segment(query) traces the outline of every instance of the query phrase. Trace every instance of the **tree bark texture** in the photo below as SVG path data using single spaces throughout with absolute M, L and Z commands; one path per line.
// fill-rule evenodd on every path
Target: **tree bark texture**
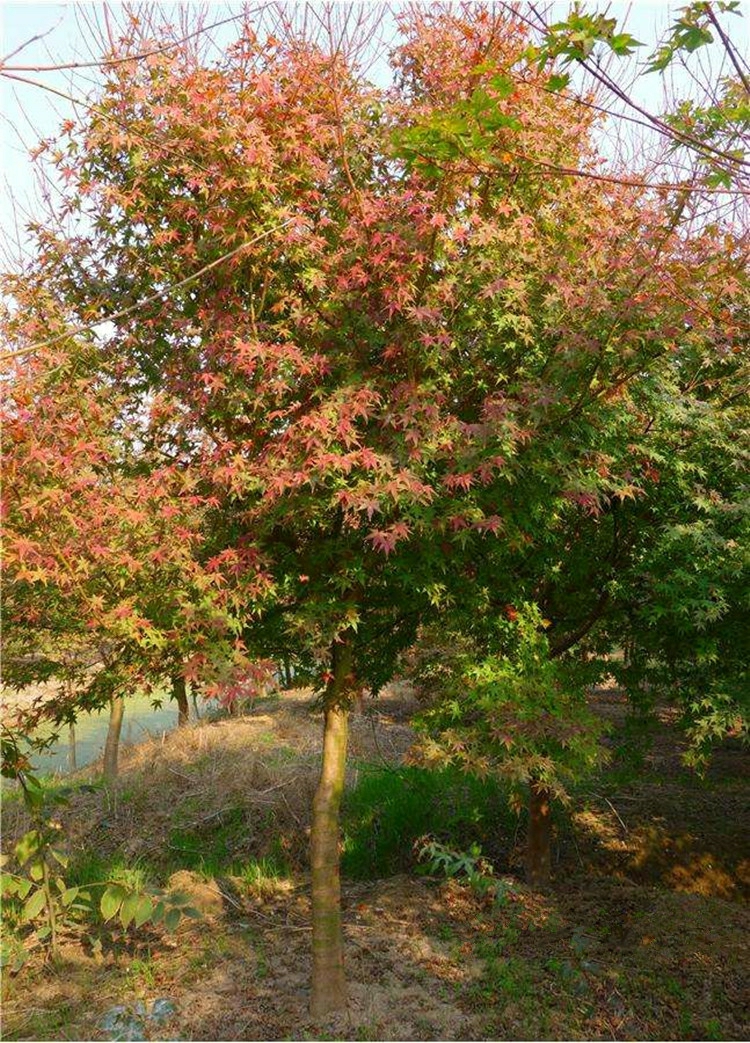
M 532 782 L 530 790 L 528 835 L 527 844 L 527 881 L 531 887 L 542 890 L 547 888 L 550 883 L 551 857 L 551 795 L 547 788 L 536 782 Z
M 189 708 L 185 678 L 181 675 L 175 675 L 172 679 L 172 696 L 178 707 L 178 727 L 183 727 L 189 724 Z
M 69 772 L 75 772 L 77 769 L 77 763 L 76 738 L 75 725 L 71 723 L 69 726 L 68 739 L 68 768 Z
M 124 699 L 121 695 L 112 697 L 110 704 L 110 716 L 105 745 L 103 770 L 105 779 L 112 780 L 117 777 L 118 769 L 118 754 L 120 737 L 124 712 Z
M 347 1006 L 347 993 L 344 969 L 340 890 L 339 813 L 345 778 L 349 707 L 352 683 L 352 647 L 346 636 L 343 642 L 334 645 L 332 652 L 332 678 L 326 695 L 324 717 L 324 740 L 321 774 L 313 802 L 311 838 L 313 970 L 312 975 L 311 1013 L 316 1018 Z

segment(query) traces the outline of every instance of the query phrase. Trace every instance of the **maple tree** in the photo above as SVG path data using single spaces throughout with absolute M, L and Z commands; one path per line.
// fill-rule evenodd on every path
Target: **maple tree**
M 120 398 L 103 373 L 87 375 L 79 352 L 70 352 L 26 364 L 14 374 L 3 403 L 6 492 L 4 500 L 5 618 L 10 634 L 4 661 L 4 682 L 13 689 L 48 680 L 57 681 L 57 694 L 24 707 L 16 726 L 29 730 L 41 716 L 57 724 L 72 723 L 79 711 L 112 703 L 112 718 L 105 754 L 105 775 L 115 775 L 123 693 L 158 687 L 165 677 L 184 692 L 184 676 L 213 668 L 215 685 L 242 661 L 236 605 L 237 587 L 210 556 L 200 551 L 204 546 L 203 505 L 184 476 L 165 465 L 149 468 Z M 9 307 L 2 325 L 11 336 L 17 313 Z M 239 601 L 244 606 L 247 592 L 241 591 Z
M 493 623 L 468 637 L 469 625 L 459 632 L 431 636 L 443 646 L 437 659 L 422 648 L 413 652 L 416 680 L 428 705 L 420 716 L 419 726 L 426 734 L 419 747 L 419 758 L 427 764 L 453 763 L 478 776 L 496 775 L 508 782 L 511 804 L 519 811 L 524 801 L 528 807 L 526 871 L 530 886 L 543 889 L 550 884 L 551 852 L 551 805 L 554 800 L 568 801 L 570 783 L 577 783 L 604 760 L 604 748 L 598 743 L 604 727 L 587 706 L 587 687 L 601 675 L 601 662 L 570 656 L 552 657 L 546 630 L 551 624 L 533 604 L 508 607 L 503 617 L 490 614 Z
M 583 4 L 575 4 L 566 18 L 550 25 L 533 5 L 528 23 L 534 26 L 536 42 L 530 53 L 542 68 L 551 60 L 560 59 L 564 70 L 550 79 L 550 88 L 556 91 L 566 90 L 571 83 L 573 69 L 584 70 L 608 102 L 623 105 L 617 116 L 653 129 L 669 147 L 661 162 L 687 161 L 691 184 L 736 189 L 740 204 L 748 186 L 747 134 L 750 123 L 750 70 L 736 42 L 732 23 L 744 14 L 738 0 L 720 0 L 714 3 L 697 0 L 681 8 L 669 29 L 645 62 L 637 64 L 634 78 L 649 77 L 679 65 L 688 70 L 694 88 L 689 95 L 675 92 L 659 113 L 637 101 L 632 74 L 627 87 L 619 76 L 621 59 L 640 53 L 645 44 L 635 39 L 610 13 L 587 9 Z M 601 60 L 608 50 L 615 60 L 608 63 Z M 696 197 L 699 207 L 706 203 L 699 193 Z
M 681 236 L 680 186 L 650 190 L 642 179 L 602 179 L 592 136 L 595 112 L 549 90 L 549 73 L 528 59 L 524 24 L 493 11 L 412 8 L 400 18 L 392 89 L 375 88 L 358 72 L 356 48 L 294 32 L 263 38 L 247 26 L 216 64 L 188 48 L 152 48 L 142 60 L 124 61 L 139 37 L 135 23 L 115 48 L 101 93 L 85 119 L 45 145 L 66 186 L 58 224 L 38 225 L 36 259 L 12 287 L 18 304 L 8 319 L 10 335 L 41 361 L 18 366 L 19 388 L 34 401 L 32 432 L 19 421 L 14 461 L 32 487 L 12 523 L 21 619 L 32 623 L 36 597 L 121 640 L 118 669 L 148 670 L 210 659 L 218 619 L 227 653 L 293 656 L 318 683 L 324 719 L 323 762 L 313 809 L 313 1013 L 321 1014 L 346 1002 L 339 894 L 338 813 L 343 788 L 349 706 L 364 684 L 377 691 L 422 623 L 454 597 L 457 586 L 511 588 L 544 581 L 570 534 L 639 496 L 652 466 L 635 443 L 641 416 L 633 389 L 682 350 L 688 316 L 691 345 L 726 320 L 729 337 L 738 320 L 724 289 L 741 265 L 719 230 Z M 40 515 L 37 486 L 46 482 L 48 456 L 26 470 L 29 457 L 54 451 L 58 410 L 82 423 L 104 409 L 94 443 L 74 431 Z M 571 635 L 592 613 L 581 588 L 569 617 L 553 617 L 550 644 L 567 625 Z M 59 370 L 78 343 L 71 379 L 44 391 L 48 367 Z M 105 574 L 113 568 L 120 584 L 109 598 Z

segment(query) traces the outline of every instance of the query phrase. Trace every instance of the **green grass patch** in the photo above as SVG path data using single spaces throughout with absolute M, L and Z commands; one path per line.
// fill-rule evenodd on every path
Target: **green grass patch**
M 412 869 L 416 861 L 414 845 L 419 838 L 429 835 L 458 850 L 465 850 L 473 843 L 478 843 L 490 861 L 502 864 L 510 849 L 518 819 L 508 806 L 508 790 L 497 780 L 477 778 L 454 768 L 434 771 L 416 767 L 404 767 L 396 770 L 379 767 L 361 768 L 361 777 L 355 788 L 346 794 L 343 809 L 343 841 L 342 872 L 350 878 L 371 879 L 392 875 Z
M 179 869 L 196 870 L 211 878 L 229 872 L 236 861 L 236 850 L 241 844 L 247 830 L 246 810 L 239 806 L 228 809 L 215 819 L 194 828 L 176 828 L 171 831 L 168 842 L 168 868 L 172 871 Z
M 100 908 L 101 897 L 106 889 L 104 885 L 108 883 L 116 883 L 121 884 L 130 890 L 141 891 L 160 882 L 157 870 L 144 859 L 136 859 L 131 865 L 126 865 L 120 855 L 104 858 L 96 852 L 87 850 L 80 853 L 72 859 L 65 873 L 67 887 L 79 887 L 85 889 L 90 897 L 90 912 L 82 914 L 90 926 L 102 925 L 103 920 Z
M 275 884 L 282 880 L 289 879 L 292 874 L 290 868 L 284 857 L 273 852 L 270 856 L 251 860 L 234 868 L 232 875 L 239 878 L 249 891 L 262 893 L 273 889 Z
M 78 1005 L 63 1003 L 52 1009 L 35 1009 L 26 1016 L 18 1019 L 18 1025 L 4 1025 L 4 1038 L 8 1040 L 21 1039 L 29 1039 L 34 1040 L 66 1038 L 66 1033 L 70 1031 L 71 1024 L 83 1013 Z

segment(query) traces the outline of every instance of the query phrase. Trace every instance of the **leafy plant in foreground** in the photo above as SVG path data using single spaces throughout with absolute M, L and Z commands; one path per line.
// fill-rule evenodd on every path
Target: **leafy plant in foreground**
M 192 907 L 188 896 L 178 892 L 168 892 L 155 888 L 130 886 L 122 882 L 109 880 L 88 883 L 84 886 L 70 885 L 66 875 L 70 860 L 63 846 L 63 825 L 53 816 L 56 809 L 69 802 L 60 792 L 46 793 L 38 779 L 26 771 L 19 778 L 25 805 L 33 824 L 14 846 L 12 858 L 3 854 L 1 863 L 0 888 L 6 932 L 0 952 L 0 966 L 16 971 L 23 966 L 31 950 L 40 948 L 52 959 L 58 958 L 61 933 L 77 928 L 83 919 L 91 916 L 94 908 L 93 889 L 102 889 L 98 907 L 105 922 L 113 920 L 117 915 L 123 929 L 143 927 L 146 923 L 161 924 L 168 930 L 176 929 L 183 917 L 198 918 L 201 914 Z
M 456 851 L 431 838 L 422 838 L 415 846 L 419 860 L 424 864 L 424 870 L 431 875 L 443 875 L 449 878 L 464 878 L 473 891 L 482 897 L 491 893 L 496 903 L 505 901 L 510 885 L 505 881 L 496 879 L 493 865 L 484 857 L 479 844 L 472 844 L 466 852 Z

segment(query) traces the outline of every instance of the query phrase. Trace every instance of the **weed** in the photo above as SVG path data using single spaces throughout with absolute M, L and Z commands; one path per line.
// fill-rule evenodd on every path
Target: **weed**
M 253 859 L 236 869 L 233 875 L 239 877 L 249 892 L 262 896 L 276 891 L 279 880 L 289 879 L 290 873 L 288 864 L 281 858 L 271 854 L 271 856 L 259 859 Z
M 441 923 L 436 930 L 436 936 L 438 940 L 445 942 L 455 942 L 457 935 L 453 927 L 447 923 Z
M 703 1036 L 706 1040 L 717 1041 L 727 1038 L 721 1026 L 719 1019 L 715 1018 L 711 1018 L 704 1023 Z
M 673 978 L 668 977 L 664 980 L 663 985 L 664 991 L 669 995 L 681 1000 L 685 998 L 685 994 L 684 989 L 680 983 Z
M 683 1007 L 680 1011 L 679 1020 L 679 1034 L 681 1039 L 694 1039 L 695 1037 L 691 1012 L 687 1008 Z
M 212 948 L 207 948 L 194 953 L 188 957 L 187 963 L 187 967 L 189 971 L 201 972 L 211 966 L 212 960 Z
M 130 964 L 126 969 L 125 978 L 126 985 L 129 990 L 134 989 L 150 990 L 156 987 L 156 973 L 154 963 L 150 957 L 145 959 L 133 959 Z
M 567 958 L 552 957 L 546 962 L 545 967 L 563 986 L 576 992 L 581 991 L 581 986 L 585 987 L 585 982 L 581 971 Z
M 485 959 L 484 973 L 474 989 L 484 1000 L 492 1004 L 504 1001 L 512 1001 L 522 1006 L 534 1000 L 538 990 L 531 967 L 525 959 L 518 957 L 508 958 L 499 954 L 497 947 L 491 944 L 478 946 L 477 953 Z

